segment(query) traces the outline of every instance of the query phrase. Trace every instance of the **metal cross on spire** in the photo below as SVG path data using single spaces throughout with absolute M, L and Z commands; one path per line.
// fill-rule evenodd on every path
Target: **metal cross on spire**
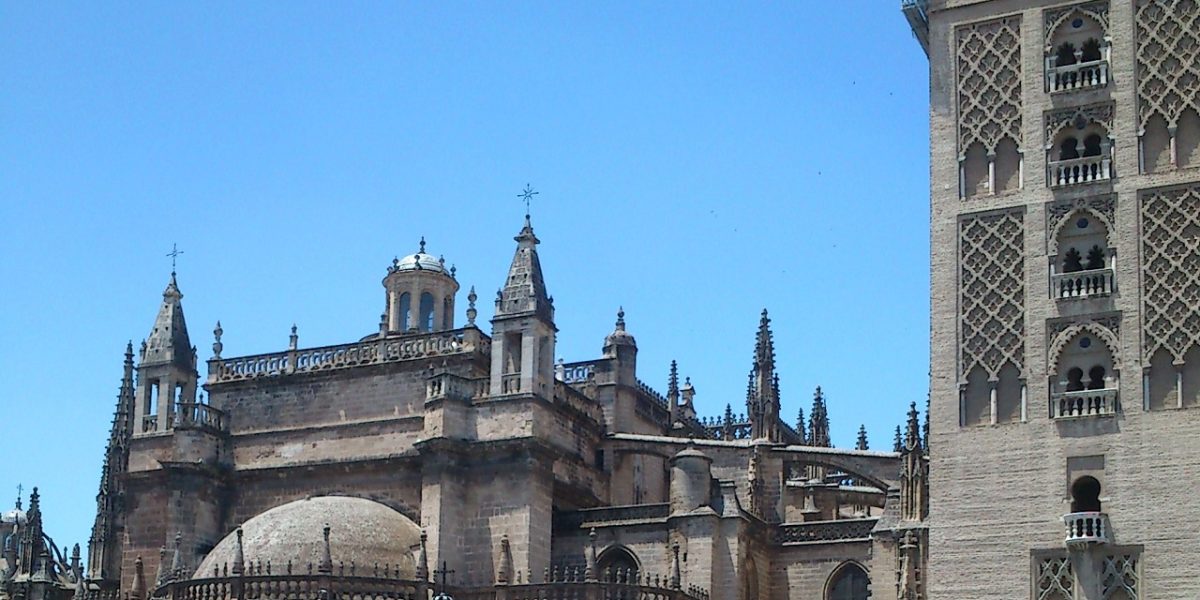
M 172 274 L 174 274 L 176 270 L 176 260 L 178 256 L 184 253 L 184 251 L 178 249 L 176 244 L 173 243 L 171 252 L 165 255 L 172 258 Z
M 527 183 L 524 190 L 518 195 L 518 198 L 522 199 L 526 206 L 526 216 L 528 217 L 530 213 L 530 205 L 534 195 L 538 195 L 539 192 L 534 191 L 530 184 Z
M 446 561 L 443 561 L 441 567 L 434 571 L 435 578 L 440 579 L 440 585 L 441 595 L 445 597 L 447 579 L 448 575 L 452 574 L 456 571 L 448 569 L 448 565 Z
M 17 486 L 17 497 L 15 506 L 19 509 L 21 507 L 23 490 L 23 485 L 19 483 Z

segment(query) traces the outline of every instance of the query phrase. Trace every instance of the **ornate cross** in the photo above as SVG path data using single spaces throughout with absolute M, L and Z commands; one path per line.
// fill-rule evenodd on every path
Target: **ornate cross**
M 518 196 L 518 198 L 522 199 L 526 205 L 526 215 L 528 216 L 530 212 L 530 204 L 534 196 L 539 194 L 539 192 L 534 191 L 528 182 L 524 189 Z
M 446 584 L 447 576 L 456 572 L 447 568 L 447 562 L 443 560 L 442 566 L 434 571 L 435 578 L 440 578 L 440 588 L 442 593 L 444 593 L 446 589 Z
M 177 249 L 177 244 L 173 243 L 172 251 L 165 255 L 172 258 L 172 273 L 174 273 L 176 269 L 176 260 L 178 256 L 185 252 Z
M 21 505 L 23 490 L 23 485 L 19 483 L 17 486 L 17 491 L 18 491 L 16 503 L 18 507 Z

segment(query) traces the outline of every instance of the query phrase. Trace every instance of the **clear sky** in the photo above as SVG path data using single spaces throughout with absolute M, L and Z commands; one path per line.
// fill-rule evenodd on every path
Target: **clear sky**
M 866 424 L 873 448 L 887 449 L 910 401 L 925 402 L 928 364 L 928 64 L 894 1 L 797 2 L 242 3 L 0 3 L 0 478 L 0 508 L 10 506 L 18 483 L 41 486 L 50 534 L 60 543 L 86 542 L 126 343 L 147 337 L 169 275 L 172 243 L 182 248 L 178 269 L 186 316 L 204 377 L 215 320 L 224 324 L 225 357 L 281 350 L 296 322 L 302 346 L 345 343 L 375 331 L 384 300 L 381 279 L 393 256 L 414 252 L 420 237 L 458 268 L 460 324 L 468 286 L 477 286 L 484 328 L 512 255 L 524 208 L 516 195 L 529 182 L 540 192 L 532 208 L 547 285 L 556 302 L 559 355 L 568 361 L 596 358 L 622 304 L 639 346 L 639 376 L 663 391 L 672 358 L 695 383 L 700 412 L 742 411 L 759 313 L 766 306 L 773 320 L 785 419 L 810 406 L 815 385 L 827 392 L 835 446 L 852 447 L 859 424 Z

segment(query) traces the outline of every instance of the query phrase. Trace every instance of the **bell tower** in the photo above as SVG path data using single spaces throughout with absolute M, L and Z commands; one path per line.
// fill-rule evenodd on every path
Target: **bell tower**
M 498 292 L 493 320 L 493 339 L 490 387 L 490 395 L 495 396 L 524 393 L 530 393 L 549 398 L 553 394 L 555 337 L 557 330 L 553 321 L 553 301 L 547 294 L 536 246 L 540 243 L 534 233 L 528 213 L 523 228 L 514 239 L 518 244 L 503 288 Z
M 189 339 L 181 301 L 183 295 L 177 286 L 176 275 L 173 270 L 169 282 L 163 293 L 163 300 L 151 332 L 141 345 L 134 410 L 134 435 L 151 434 L 169 429 L 174 406 L 181 402 L 195 402 L 197 386 L 196 353 Z

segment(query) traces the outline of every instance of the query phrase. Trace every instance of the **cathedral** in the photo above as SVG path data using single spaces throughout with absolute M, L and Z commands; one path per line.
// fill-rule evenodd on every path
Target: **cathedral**
M 661 393 L 638 372 L 636 339 L 620 313 L 594 359 L 556 361 L 555 307 L 539 259 L 539 240 L 527 215 L 488 323 L 477 323 L 477 294 L 471 288 L 462 311 L 455 270 L 425 249 L 392 261 L 383 274 L 382 312 L 371 332 L 336 346 L 303 348 L 294 329 L 288 347 L 266 355 L 238 356 L 227 351 L 217 322 L 208 356 L 202 360 L 185 321 L 181 289 L 172 273 L 149 334 L 138 348 L 127 347 L 86 560 L 65 556 L 42 532 L 36 494 L 27 513 L 15 508 L 5 520 L 6 557 L 0 596 L 17 600 L 186 600 L 343 598 L 566 599 L 750 599 L 899 597 L 919 588 L 926 551 L 927 473 L 924 433 L 915 406 L 890 452 L 869 451 L 862 431 L 857 449 L 832 449 L 824 397 L 818 387 L 808 416 L 794 425 L 782 419 L 771 322 L 765 309 L 752 339 L 745 411 L 708 417 L 696 414 L 694 386 L 671 365 Z

